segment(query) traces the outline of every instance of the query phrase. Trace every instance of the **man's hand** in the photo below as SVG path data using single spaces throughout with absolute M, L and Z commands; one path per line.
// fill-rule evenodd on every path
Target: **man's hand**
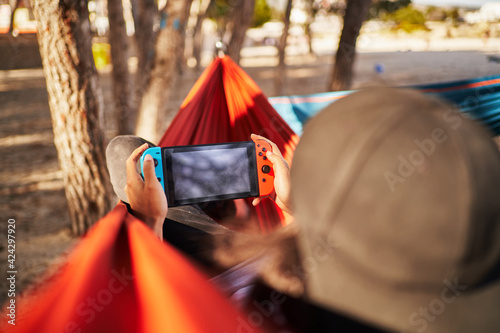
M 290 177 L 290 167 L 282 155 L 277 145 L 268 139 L 264 137 L 252 133 L 251 140 L 257 140 L 259 139 L 267 141 L 272 147 L 272 151 L 267 151 L 266 156 L 273 165 L 274 172 L 275 176 L 274 181 L 274 191 L 270 196 L 282 210 L 290 214 L 291 214 L 290 203 L 291 202 L 290 197 L 291 182 Z M 255 206 L 259 204 L 265 197 L 258 197 L 253 200 L 252 204 Z
M 167 214 L 168 206 L 165 193 L 155 174 L 153 158 L 149 155 L 145 157 L 143 166 L 144 174 L 144 181 L 136 169 L 136 165 L 142 154 L 149 146 L 147 143 L 134 150 L 126 162 L 127 174 L 127 184 L 125 189 L 129 202 L 134 215 L 143 221 L 151 228 L 160 239 L 164 238 L 162 230 L 164 221 Z

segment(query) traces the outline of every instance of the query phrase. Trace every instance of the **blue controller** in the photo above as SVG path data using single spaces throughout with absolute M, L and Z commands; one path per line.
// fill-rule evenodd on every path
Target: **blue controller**
M 165 190 L 164 176 L 162 159 L 161 154 L 161 147 L 153 147 L 147 149 L 140 158 L 141 174 L 144 178 L 144 173 L 143 169 L 144 159 L 147 155 L 151 155 L 153 158 L 155 169 L 155 173 L 157 178 Z

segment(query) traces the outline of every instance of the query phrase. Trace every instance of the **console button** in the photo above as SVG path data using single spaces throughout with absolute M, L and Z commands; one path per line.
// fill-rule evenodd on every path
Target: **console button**
M 263 152 L 266 152 L 267 150 L 264 146 L 262 149 Z
M 161 178 L 157 178 L 158 181 L 161 182 Z
M 260 156 L 263 156 L 263 153 L 261 152 L 260 151 L 258 155 Z
M 271 167 L 268 165 L 264 165 L 262 168 L 262 172 L 266 174 L 267 174 L 271 171 Z
M 266 182 L 266 179 L 264 178 L 262 178 L 262 182 Z
M 154 166 L 156 167 L 158 164 L 158 160 L 157 159 L 153 159 L 154 161 Z

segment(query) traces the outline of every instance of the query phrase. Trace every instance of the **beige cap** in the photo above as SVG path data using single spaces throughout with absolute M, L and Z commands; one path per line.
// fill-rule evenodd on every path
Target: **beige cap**
M 302 263 L 307 275 L 306 294 L 313 302 L 379 326 L 394 330 L 413 332 L 500 332 L 500 160 L 500 156 L 487 131 L 474 122 L 463 117 L 447 104 L 414 91 L 400 89 L 376 88 L 354 93 L 329 106 L 308 123 L 294 156 L 292 171 L 292 189 L 296 220 L 299 226 L 299 247 Z

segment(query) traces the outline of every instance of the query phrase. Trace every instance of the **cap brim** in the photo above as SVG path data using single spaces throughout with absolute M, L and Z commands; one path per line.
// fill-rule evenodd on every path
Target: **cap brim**
M 124 135 L 122 136 L 118 136 L 112 139 L 108 145 L 106 151 L 106 160 L 108 171 L 110 175 L 110 180 L 112 184 L 114 191 L 118 198 L 124 202 L 129 203 L 124 189 L 127 183 L 126 161 L 135 149 L 146 143 L 148 143 L 150 147 L 154 147 L 155 145 L 139 137 L 131 135 Z

